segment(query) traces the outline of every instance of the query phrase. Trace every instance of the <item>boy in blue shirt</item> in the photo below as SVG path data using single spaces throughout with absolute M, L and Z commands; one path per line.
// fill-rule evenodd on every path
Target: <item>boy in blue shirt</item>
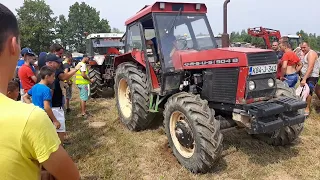
M 40 73 L 41 81 L 32 87 L 23 97 L 25 102 L 29 104 L 32 102 L 34 105 L 39 107 L 43 109 L 47 114 L 52 121 L 58 130 L 59 129 L 61 125 L 59 121 L 57 120 L 52 111 L 52 104 L 51 106 L 52 96 L 51 91 L 49 87 L 47 86 L 53 83 L 55 79 L 55 70 L 47 66 L 43 66 L 40 70 Z

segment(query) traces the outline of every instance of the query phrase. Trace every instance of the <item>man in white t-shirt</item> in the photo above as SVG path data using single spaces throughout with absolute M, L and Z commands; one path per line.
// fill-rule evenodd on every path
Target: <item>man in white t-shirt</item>
M 76 75 L 76 79 L 75 83 L 78 87 L 80 91 L 81 108 L 81 112 L 83 117 L 87 117 L 88 115 L 86 112 L 86 102 L 88 101 L 89 97 L 90 83 L 93 83 L 94 81 L 94 80 L 89 78 L 88 75 L 88 69 L 86 64 L 89 62 L 89 58 L 88 57 L 84 57 L 81 62 L 77 63 L 82 66 L 81 67 L 77 72 Z

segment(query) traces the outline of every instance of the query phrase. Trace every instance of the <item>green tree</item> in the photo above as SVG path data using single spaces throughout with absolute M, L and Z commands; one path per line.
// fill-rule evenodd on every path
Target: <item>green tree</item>
M 99 11 L 83 2 L 80 5 L 77 1 L 76 3 L 69 7 L 68 24 L 70 28 L 70 45 L 79 52 L 85 52 L 85 32 L 92 33 L 106 33 L 111 31 L 110 28 L 109 23 L 108 21 L 104 19 L 100 19 L 100 13 Z
M 55 38 L 54 27 L 55 27 L 56 17 L 53 16 L 53 12 L 50 8 L 50 6 L 46 4 L 44 0 L 24 0 L 23 6 L 18 9 L 16 9 L 17 13 L 19 26 L 21 34 L 21 43 L 22 47 L 29 47 L 33 49 L 37 54 L 41 51 L 47 51 Z
M 122 31 L 117 28 L 112 28 L 111 32 L 114 33 L 124 33 Z
M 71 30 L 69 26 L 68 27 L 68 22 L 64 15 L 60 15 L 56 24 L 55 29 L 56 34 L 56 38 L 60 40 L 62 46 L 65 47 L 70 46 L 70 38 L 71 34 L 70 30 Z

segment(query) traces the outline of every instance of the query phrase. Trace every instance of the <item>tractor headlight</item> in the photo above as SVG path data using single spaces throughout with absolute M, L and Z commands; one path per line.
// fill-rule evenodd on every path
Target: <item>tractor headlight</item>
M 268 86 L 270 87 L 274 87 L 275 84 L 273 79 L 271 78 L 269 79 L 268 80 Z
M 255 85 L 254 81 L 249 81 L 248 86 L 249 84 L 249 90 L 254 90 L 256 85 Z

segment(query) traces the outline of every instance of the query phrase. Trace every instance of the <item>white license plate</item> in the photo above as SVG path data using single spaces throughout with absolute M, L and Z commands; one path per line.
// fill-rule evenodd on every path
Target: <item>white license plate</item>
M 271 64 L 267 65 L 253 66 L 250 66 L 249 71 L 249 75 L 255 75 L 262 74 L 275 73 L 277 70 L 277 64 Z

